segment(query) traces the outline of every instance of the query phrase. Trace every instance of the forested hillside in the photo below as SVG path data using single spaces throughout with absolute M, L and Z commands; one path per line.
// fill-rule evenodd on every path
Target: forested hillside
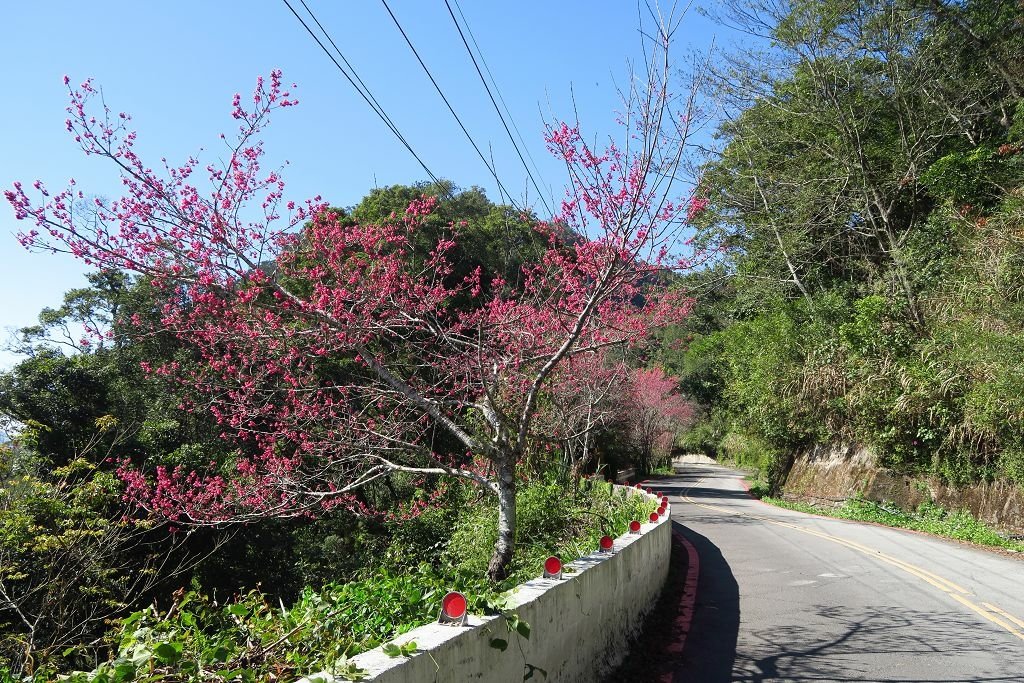
M 688 289 L 698 298 L 697 315 L 672 332 L 662 358 L 705 409 L 698 426 L 686 436 L 686 447 L 761 466 L 777 480 L 795 451 L 812 444 L 851 442 L 870 446 L 883 466 L 964 483 L 997 477 L 1024 482 L 1024 14 L 1019 0 L 806 2 L 729 1 L 721 9 L 722 19 L 764 39 L 763 48 L 729 54 L 713 66 L 712 89 L 728 116 L 718 131 L 722 152 L 706 166 L 702 187 L 709 201 L 697 238 L 721 251 L 714 268 L 688 277 Z

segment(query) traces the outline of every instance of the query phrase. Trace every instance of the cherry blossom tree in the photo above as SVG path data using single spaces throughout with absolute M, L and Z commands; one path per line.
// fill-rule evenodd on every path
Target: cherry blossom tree
M 237 459 L 198 472 L 159 465 L 147 472 L 125 462 L 120 470 L 129 498 L 155 514 L 183 524 L 222 524 L 272 516 L 304 515 L 337 506 L 367 511 L 356 489 L 396 472 L 448 475 L 472 480 L 498 495 L 498 536 L 488 572 L 493 580 L 503 579 L 514 552 L 517 467 L 537 435 L 543 393 L 566 364 L 605 348 L 645 343 L 654 327 L 682 319 L 691 300 L 663 286 L 663 272 L 689 266 L 678 250 L 688 214 L 699 208 L 678 178 L 692 119 L 692 94 L 681 101 L 668 93 L 668 30 L 661 31 L 646 79 L 635 79 L 624 99 L 622 145 L 611 143 L 600 153 L 585 143 L 577 125 L 551 125 L 546 137 L 549 150 L 565 162 L 570 181 L 560 215 L 536 225 L 550 245 L 537 262 L 524 266 L 518 287 L 479 271 L 457 278 L 450 256 L 461 235 L 457 223 L 424 254 L 413 252 L 417 231 L 437 205 L 431 196 L 412 201 L 405 214 L 380 223 L 358 223 L 315 197 L 301 204 L 286 200 L 281 172 L 263 170 L 261 134 L 274 111 L 296 104 L 277 70 L 259 81 L 250 100 L 235 95 L 231 112 L 238 125 L 221 162 L 203 166 L 197 157 L 150 166 L 137 153 L 129 116 L 106 107 L 91 81 L 70 88 L 67 129 L 86 154 L 114 164 L 126 193 L 116 200 L 90 199 L 74 180 L 54 195 L 38 180 L 30 191 L 19 183 L 5 193 L 17 217 L 33 225 L 19 236 L 27 248 L 70 253 L 91 266 L 141 273 L 168 294 L 160 322 L 191 348 L 198 362 L 146 368 L 197 389 L 203 398 L 186 408 L 211 411 L 238 449 Z
M 613 358 L 610 349 L 603 348 L 589 353 L 573 355 L 560 366 L 545 392 L 543 409 L 538 416 L 538 429 L 546 447 L 555 446 L 560 449 L 569 480 L 574 486 L 599 451 L 596 441 L 601 433 L 626 421 L 630 369 L 619 359 Z
M 674 437 L 694 419 L 694 406 L 678 392 L 678 382 L 667 375 L 659 368 L 655 367 L 650 369 L 640 368 L 633 370 L 630 377 L 627 403 L 629 418 L 630 440 L 640 462 L 649 468 L 660 458 L 670 453 Z

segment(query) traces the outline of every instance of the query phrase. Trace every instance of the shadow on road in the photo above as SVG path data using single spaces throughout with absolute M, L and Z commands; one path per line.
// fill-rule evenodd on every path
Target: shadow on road
M 605 679 L 605 683 L 643 683 L 677 681 L 697 681 L 711 683 L 731 680 L 739 620 L 737 583 L 718 549 L 705 538 L 674 522 L 673 530 L 682 532 L 699 552 L 700 571 L 694 615 L 688 634 L 682 630 L 678 621 L 688 568 L 688 557 L 685 547 L 674 535 L 670 571 L 661 598 L 646 622 L 644 631 L 625 662 Z M 670 654 L 682 637 L 687 637 L 682 656 Z
M 766 683 L 770 681 L 815 682 L 819 681 L 890 683 L 988 682 L 1019 683 L 1021 676 L 985 670 L 974 663 L 978 654 L 993 655 L 991 646 L 975 639 L 962 638 L 950 645 L 950 633 L 976 633 L 979 625 L 971 616 L 954 611 L 940 614 L 897 608 L 864 607 L 859 609 L 817 604 L 809 609 L 808 624 L 754 629 L 748 637 L 757 651 L 772 653 L 758 658 L 739 658 L 733 680 L 745 683 Z M 1007 663 L 1020 656 L 1017 648 L 1008 644 L 996 654 Z M 928 674 L 914 675 L 914 670 Z
M 706 683 L 718 683 L 733 680 L 733 671 L 740 620 L 740 603 L 738 585 L 728 564 L 717 547 L 705 537 L 682 525 L 674 524 L 693 545 L 699 554 L 700 569 L 693 621 L 681 659 L 674 667 L 672 681 L 698 681 Z
M 865 602 L 844 602 L 839 594 L 833 601 L 803 603 L 810 594 L 786 594 L 781 591 L 769 597 L 777 602 L 781 613 L 763 618 L 748 603 L 742 634 L 739 585 L 719 546 L 691 528 L 674 522 L 672 526 L 693 544 L 699 554 L 700 570 L 693 620 L 681 656 L 668 655 L 680 634 L 671 632 L 674 619 L 656 611 L 634 654 L 610 681 L 692 683 L 763 683 L 782 681 L 809 683 L 897 683 L 980 682 L 1020 683 L 1024 677 L 1006 673 L 1017 668 L 1021 650 L 1007 640 L 995 644 L 980 631 L 996 629 L 979 624 L 976 617 L 958 610 L 925 610 L 887 598 L 882 590 Z M 696 499 L 748 498 L 746 492 L 715 489 L 716 480 L 733 476 L 704 470 L 698 472 L 682 470 L 673 480 L 650 481 L 651 488 L 671 496 L 689 495 Z M 687 506 L 684 521 L 712 535 L 721 531 L 723 540 L 742 526 L 759 523 L 755 517 L 727 515 Z M 672 567 L 661 609 L 679 609 L 686 570 L 686 552 L 674 549 Z M 799 618 L 793 619 L 793 606 L 801 606 Z

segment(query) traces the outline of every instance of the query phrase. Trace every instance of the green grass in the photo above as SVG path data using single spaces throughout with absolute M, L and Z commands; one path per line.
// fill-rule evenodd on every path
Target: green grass
M 769 499 L 769 495 L 771 490 L 768 481 L 760 473 L 747 475 L 743 478 L 748 482 L 749 488 L 749 493 L 755 498 L 764 500 Z
M 763 497 L 762 501 L 781 507 L 798 511 L 851 520 L 872 522 L 892 527 L 908 529 L 930 533 L 938 536 L 975 543 L 980 545 L 1002 548 L 1024 553 L 1024 543 L 1002 536 L 965 510 L 950 511 L 931 501 L 920 504 L 915 512 L 911 513 L 859 498 L 848 499 L 839 507 L 824 507 L 802 502 L 793 502 L 771 497 Z

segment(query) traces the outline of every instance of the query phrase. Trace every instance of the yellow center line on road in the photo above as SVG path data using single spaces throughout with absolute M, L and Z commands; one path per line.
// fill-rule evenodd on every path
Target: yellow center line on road
M 988 609 L 1004 617 L 1020 627 L 1024 628 L 1024 621 L 987 602 L 983 602 L 982 605 Z
M 906 571 L 947 593 L 954 593 L 969 594 L 968 590 L 949 580 L 935 574 L 925 569 L 851 540 L 839 537 L 820 531 L 781 521 L 763 518 L 767 522 L 787 527 L 828 540 L 835 542 L 860 552 L 874 556 L 882 561 Z
M 984 608 L 963 596 L 971 594 L 968 590 L 949 580 L 925 569 L 899 559 L 860 543 L 821 531 L 759 515 L 740 512 L 714 505 L 697 502 L 688 495 L 689 491 L 703 482 L 704 477 L 689 487 L 680 497 L 685 501 L 698 507 L 735 516 L 745 517 L 788 528 L 833 542 L 870 556 L 903 570 L 908 573 L 943 591 L 955 600 L 1024 642 L 1024 633 L 1013 625 L 1024 628 L 1024 622 L 993 605 L 983 601 Z

